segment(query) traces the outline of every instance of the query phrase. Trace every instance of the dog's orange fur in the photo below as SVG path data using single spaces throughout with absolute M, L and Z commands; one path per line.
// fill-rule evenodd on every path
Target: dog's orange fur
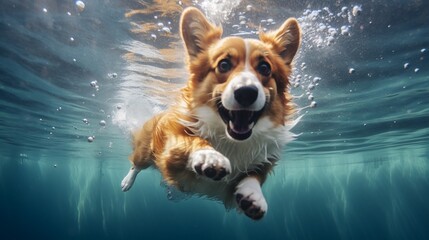
M 261 185 L 277 159 L 269 159 L 269 163 L 261 161 L 255 166 L 240 172 L 233 168 L 231 173 L 234 177 L 226 181 L 211 182 L 198 176 L 196 172 L 189 169 L 188 164 L 189 156 L 196 151 L 202 149 L 214 149 L 228 157 L 229 155 L 221 148 L 222 144 L 214 146 L 212 138 L 199 134 L 189 125 L 199 121 L 196 111 L 202 107 L 207 107 L 217 112 L 216 100 L 224 91 L 231 79 L 246 68 L 245 64 L 248 58 L 251 67 L 256 68 L 258 62 L 262 59 L 270 64 L 272 74 L 267 77 L 260 74 L 256 71 L 252 70 L 262 84 L 268 102 L 260 118 L 268 118 L 274 128 L 285 126 L 294 112 L 291 97 L 288 91 L 289 82 L 288 78 L 291 73 L 291 66 L 292 60 L 300 44 L 300 29 L 295 19 L 288 19 L 278 30 L 267 33 L 260 33 L 260 40 L 248 40 L 249 49 L 246 49 L 242 38 L 232 37 L 221 39 L 222 29 L 208 22 L 202 14 L 196 8 L 188 8 L 183 12 L 180 24 L 181 35 L 187 51 L 187 64 L 190 76 L 186 86 L 182 90 L 180 98 L 175 106 L 171 106 L 168 110 L 154 117 L 145 124 L 142 129 L 134 135 L 133 145 L 134 151 L 130 157 L 133 166 L 140 170 L 153 165 L 157 167 L 166 181 L 184 191 L 195 191 L 200 182 L 209 182 L 207 186 L 215 184 L 223 185 L 220 191 L 226 191 L 220 198 L 225 202 L 232 199 L 234 189 L 241 179 L 251 176 L 255 177 Z M 217 69 L 218 62 L 225 58 L 230 58 L 234 67 L 229 73 L 220 73 Z M 246 144 L 246 140 L 239 143 L 228 139 L 224 139 L 231 144 Z M 202 194 L 207 194 L 211 190 L 203 191 Z M 229 159 L 233 166 L 235 159 Z M 245 55 L 250 52 L 250 56 Z

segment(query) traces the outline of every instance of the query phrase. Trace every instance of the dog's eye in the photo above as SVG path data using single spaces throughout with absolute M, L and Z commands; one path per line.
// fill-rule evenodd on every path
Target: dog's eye
M 267 62 L 263 61 L 259 63 L 257 67 L 257 71 L 262 75 L 267 77 L 268 76 L 271 74 L 271 68 L 269 64 Z
M 228 59 L 225 59 L 221 60 L 218 64 L 218 71 L 221 73 L 225 73 L 232 69 L 232 64 L 230 60 Z

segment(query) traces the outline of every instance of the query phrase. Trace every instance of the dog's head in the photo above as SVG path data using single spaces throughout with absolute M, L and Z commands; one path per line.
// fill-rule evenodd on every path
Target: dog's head
M 279 29 L 266 33 L 260 33 L 259 40 L 234 37 L 221 38 L 222 29 L 210 23 L 197 8 L 188 8 L 183 12 L 180 23 L 181 36 L 185 44 L 190 75 L 190 79 L 184 93 L 188 106 L 191 110 L 204 109 L 207 116 L 196 116 L 206 118 L 206 124 L 216 125 L 212 128 L 224 128 L 228 137 L 233 140 L 242 141 L 251 137 L 254 132 L 285 125 L 286 118 L 292 111 L 288 90 L 289 82 L 288 78 L 291 72 L 291 63 L 299 47 L 301 36 L 300 29 L 296 20 L 291 18 L 285 21 Z

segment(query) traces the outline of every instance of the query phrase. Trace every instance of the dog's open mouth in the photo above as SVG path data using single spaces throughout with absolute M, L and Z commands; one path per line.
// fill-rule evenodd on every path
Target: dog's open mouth
M 261 111 L 237 110 L 229 110 L 224 107 L 220 101 L 217 105 L 219 113 L 223 121 L 225 122 L 229 136 L 236 140 L 244 140 L 250 137 L 252 133 L 252 130 L 262 113 L 264 109 L 259 110 Z

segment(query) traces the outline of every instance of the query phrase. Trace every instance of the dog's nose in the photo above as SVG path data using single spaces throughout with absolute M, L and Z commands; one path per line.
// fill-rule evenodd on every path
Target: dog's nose
M 244 107 L 245 107 L 249 106 L 255 102 L 258 96 L 258 89 L 256 86 L 250 85 L 248 86 L 244 86 L 239 88 L 234 91 L 234 97 L 237 102 Z

